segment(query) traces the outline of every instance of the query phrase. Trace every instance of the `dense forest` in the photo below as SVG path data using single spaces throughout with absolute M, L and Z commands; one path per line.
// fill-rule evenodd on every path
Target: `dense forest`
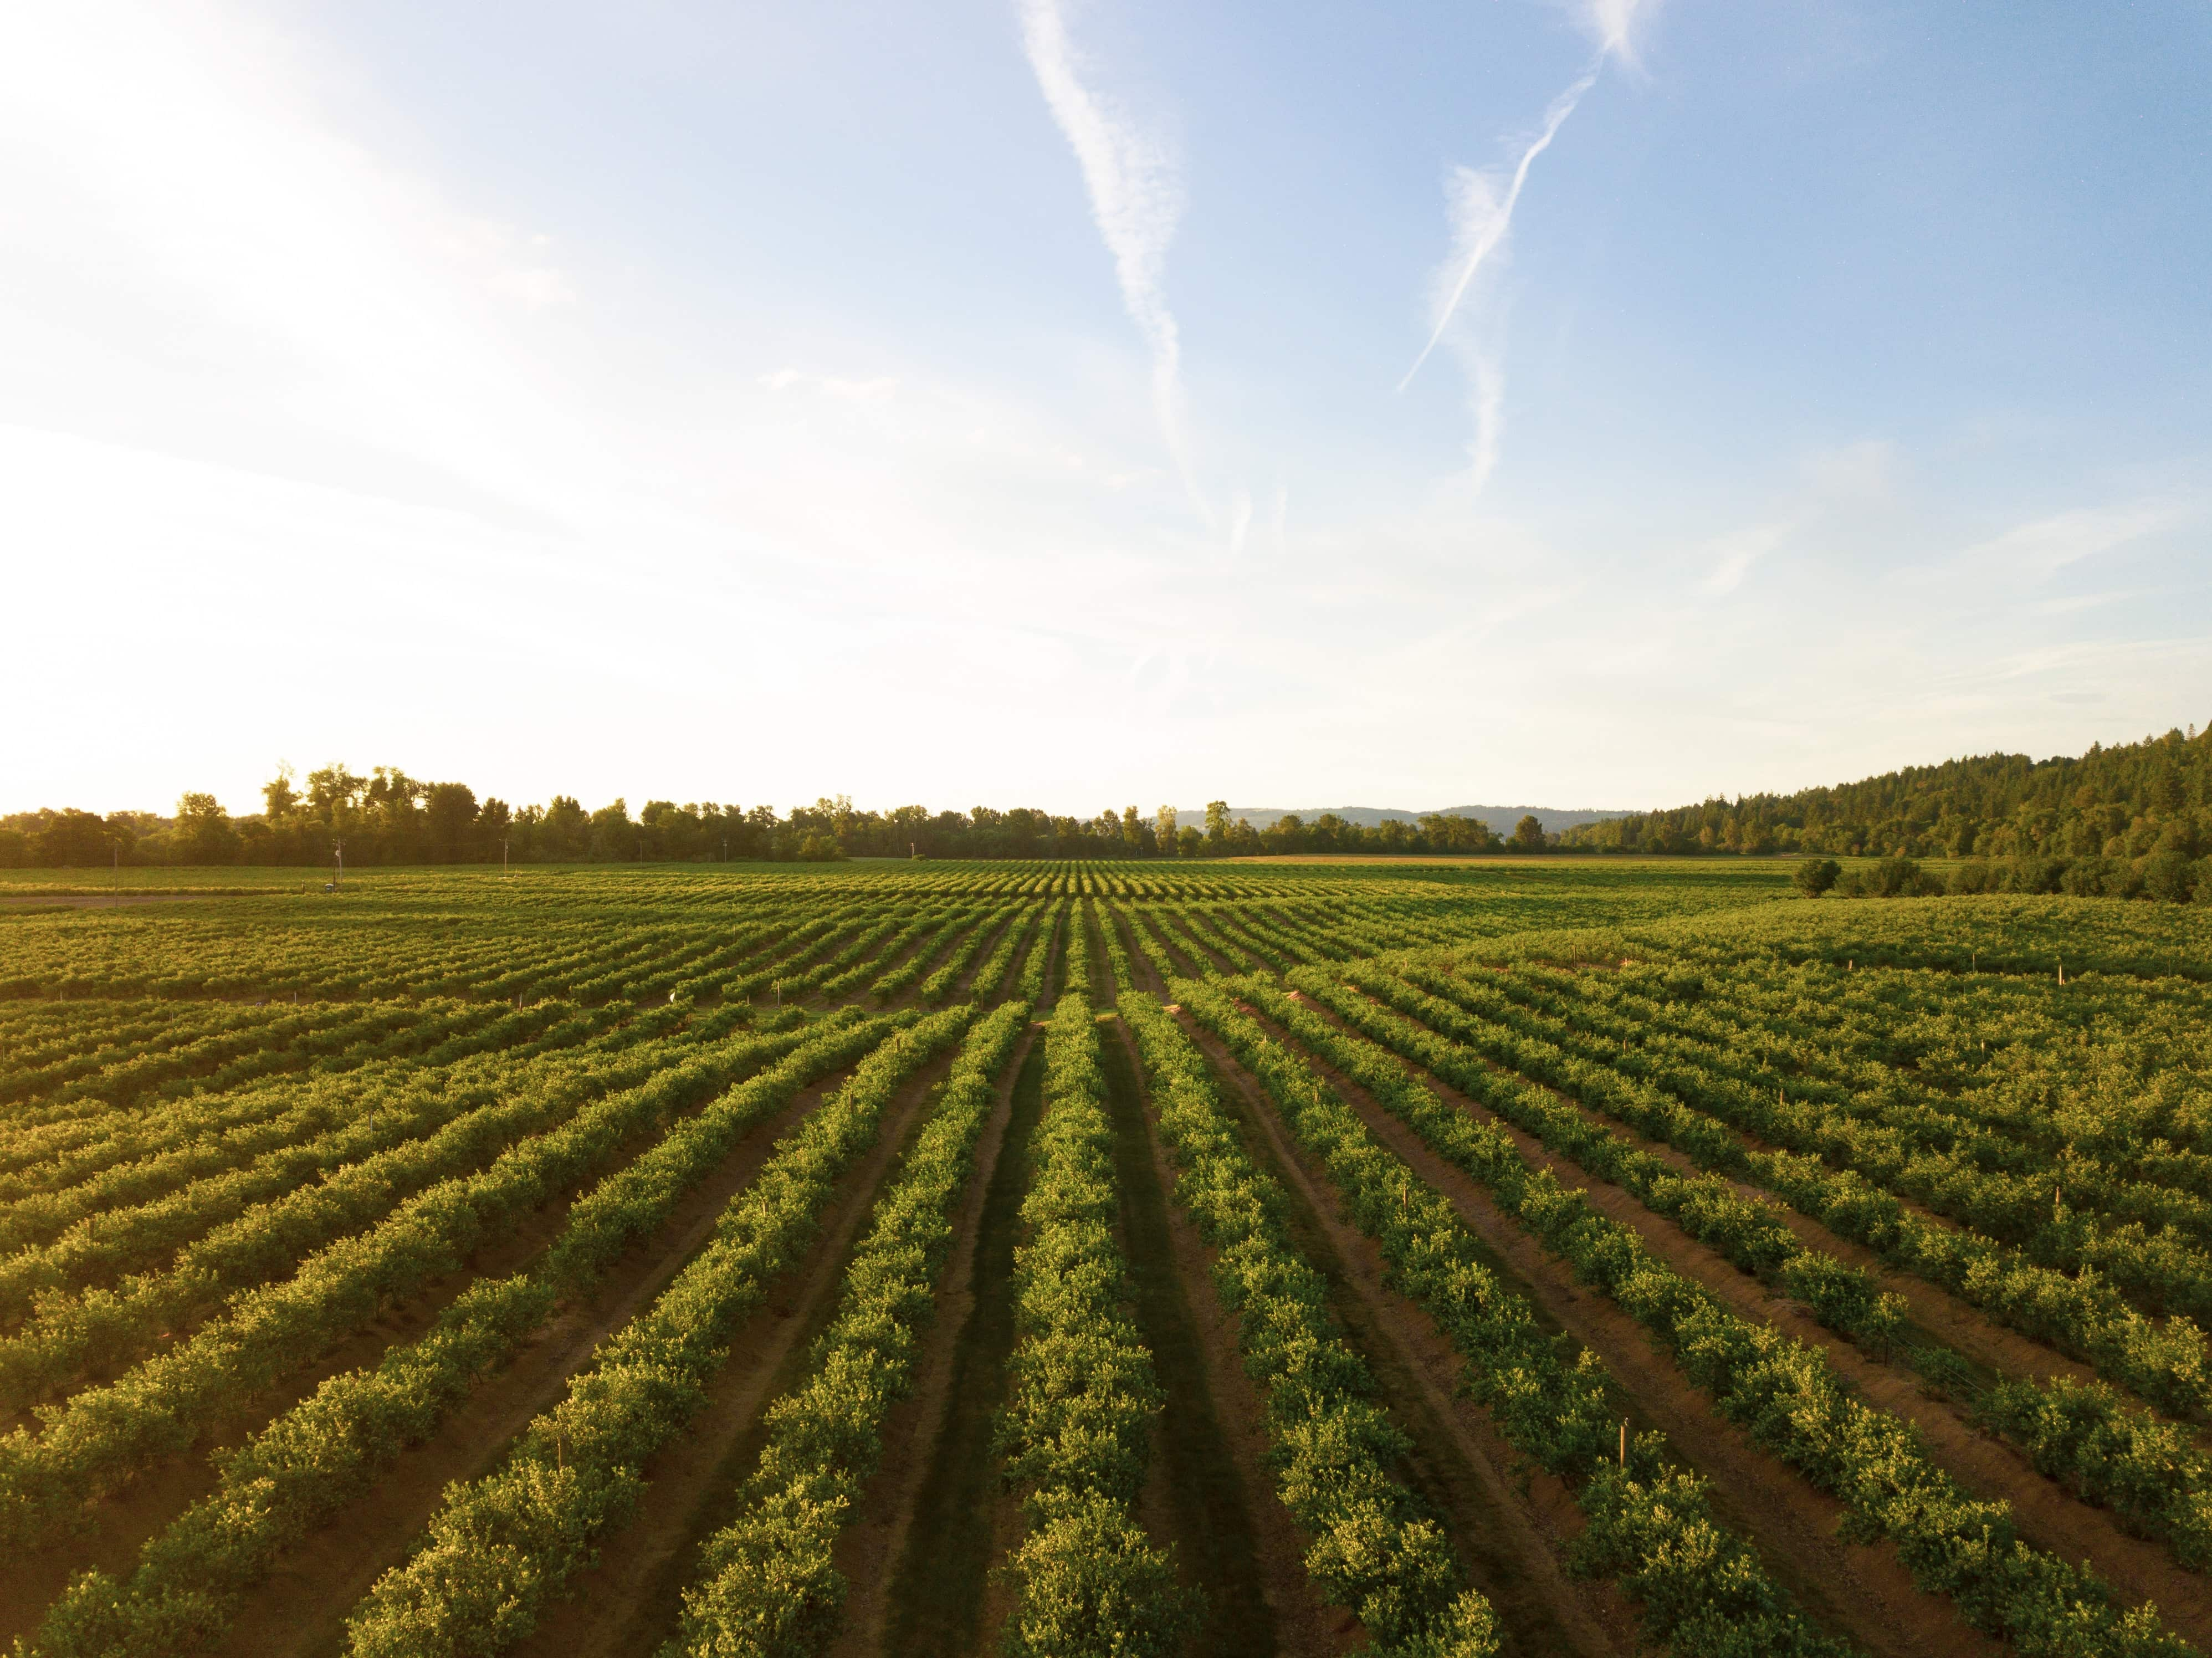
M 1706 803 L 1574 827 L 1556 838 L 1560 849 L 1637 855 L 1793 853 L 1806 855 L 1808 870 L 1838 856 L 1873 856 L 1878 869 L 1844 879 L 1841 891 L 2026 891 L 2212 902 L 2212 732 L 2192 727 L 2133 743 L 2036 762 L 2025 756 L 1989 755 L 1907 768 L 1846 785 Z M 1942 878 L 1917 869 L 1919 859 L 1960 859 Z
M 517 809 L 457 782 L 422 782 L 391 766 L 360 776 L 336 762 L 299 778 L 287 767 L 264 786 L 260 814 L 233 817 L 210 793 L 186 793 L 173 814 L 46 810 L 0 817 L 0 867 L 240 864 L 314 866 L 476 863 L 773 860 L 827 861 L 852 857 L 1004 858 L 1157 858 L 1308 852 L 1373 852 L 1401 855 L 1546 850 L 1546 836 L 1532 817 L 1507 842 L 1477 819 L 1437 815 L 1366 828 L 1324 813 L 1310 825 L 1289 816 L 1261 832 L 1214 801 L 1201 825 L 1182 823 L 1174 807 L 1144 815 L 1133 805 L 1086 819 L 1025 808 L 932 812 L 916 805 L 882 812 L 856 810 L 847 797 L 826 798 L 781 817 L 773 807 L 652 800 L 634 816 L 622 798 L 589 812 L 570 796 Z
M 2134 858 L 2176 848 L 2195 857 L 2212 851 L 2212 730 L 2200 735 L 2193 727 L 2136 743 L 2037 762 L 2021 755 L 1989 755 L 1902 769 L 1856 782 L 1782 795 L 1759 794 L 1624 817 L 1571 829 L 1558 838 L 1560 847 L 1636 854 L 1796 852 L 1840 856 Z

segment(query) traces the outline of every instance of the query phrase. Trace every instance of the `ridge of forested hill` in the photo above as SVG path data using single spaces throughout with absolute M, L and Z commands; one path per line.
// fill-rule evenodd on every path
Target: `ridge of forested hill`
M 2037 762 L 2027 755 L 1990 754 L 1904 768 L 1853 782 L 1780 794 L 1757 794 L 1626 816 L 1568 829 L 1557 840 L 1560 847 L 1635 853 L 1799 852 L 1830 855 L 2140 859 L 2166 852 L 2194 859 L 2212 853 L 2212 731 L 2192 727 L 2138 741 Z

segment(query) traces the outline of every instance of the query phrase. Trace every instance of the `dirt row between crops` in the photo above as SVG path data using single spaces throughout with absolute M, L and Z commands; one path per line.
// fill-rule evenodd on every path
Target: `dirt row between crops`
M 1561 1565 L 1564 1549 L 1582 1527 L 1582 1515 L 1562 1482 L 1531 1467 L 1498 1435 L 1485 1413 L 1456 1394 L 1462 1362 L 1433 1319 L 1391 1287 L 1379 1247 L 1345 1218 L 1340 1197 L 1324 1169 L 1297 1145 L 1256 1082 L 1211 1035 L 1186 1017 L 1181 1021 L 1219 1081 L 1222 1102 L 1238 1117 L 1249 1154 L 1281 1182 L 1291 1199 L 1289 1223 L 1300 1253 L 1329 1283 L 1334 1314 L 1370 1369 L 1381 1402 L 1413 1445 L 1399 1473 L 1441 1516 L 1473 1582 L 1496 1607 L 1510 1654 L 1627 1654 L 1637 1649 L 1635 1611 L 1611 1585 L 1571 1580 Z M 1358 1628 L 1340 1612 L 1340 1639 Z
M 1906 1299 L 1914 1322 L 1973 1363 L 1994 1372 L 2047 1382 L 2060 1377 L 2087 1383 L 2098 1379 L 2094 1366 L 2071 1358 L 2040 1340 L 2005 1326 L 1934 1283 L 1888 1264 L 1875 1251 L 1831 1232 L 1821 1222 L 1802 1214 L 1758 1182 L 1729 1177 L 1739 1194 L 1765 1202 L 1802 1242 L 1871 1273 L 1883 1288 Z M 1644 1135 L 1630 1124 L 1548 1086 L 1547 1090 L 1592 1122 L 1663 1158 L 1687 1175 L 1701 1172 L 1686 1155 Z M 1972 1230 L 1909 1197 L 1889 1193 L 1907 1212 L 1932 1227 L 1956 1234 Z M 1705 1111 L 1698 1114 L 1753 1153 L 1774 1153 L 1780 1148 Z M 2195 1424 L 2179 1423 L 2203 1442 L 2212 1440 L 2212 1434 Z M 2171 1422 L 2179 1419 L 2131 1397 L 2131 1401 Z M 1419 1072 L 1429 1084 L 1451 1096 L 1449 1085 Z M 1308 1001 L 1316 1012 L 1340 1023 L 1328 1010 Z
M 917 1354 L 913 1392 L 890 1411 L 883 1429 L 881 1461 L 836 1545 L 833 1564 L 850 1586 L 835 1655 L 937 1650 L 915 1631 L 889 1639 L 893 1615 L 908 1612 L 893 1587 L 909 1575 L 942 1576 L 948 1552 L 988 1564 L 997 1513 L 994 1465 L 989 1456 L 989 1430 L 1004 1385 L 999 1369 L 1011 1344 L 1011 1227 L 1024 1187 L 1028 1134 L 1036 1120 L 1039 1029 L 1033 1026 L 1005 1066 L 993 1112 L 979 1139 L 969 1190 L 957 1214 L 948 1264 L 936 1291 L 932 1321 Z M 982 1338 L 978 1320 L 1001 1326 L 998 1339 Z M 1016 1114 L 1024 1078 L 1031 1110 Z M 980 1590 L 981 1571 L 969 1573 Z
M 2026 1540 L 2070 1562 L 2087 1558 L 2130 1601 L 2154 1600 L 2169 1625 L 2202 1648 L 2212 1636 L 2212 1585 L 2175 1564 L 2163 1546 L 2127 1534 L 2111 1511 L 2075 1500 L 2003 1441 L 1973 1426 L 1955 1405 L 1924 1394 L 1909 1370 L 1880 1362 L 1815 1321 L 1802 1306 L 1763 1284 L 1617 1186 L 1596 1179 L 1424 1070 L 1400 1060 L 1401 1066 L 1455 1108 L 1503 1130 L 1532 1165 L 1550 1169 L 1565 1188 L 1583 1193 L 1595 1211 L 1632 1230 L 1656 1258 L 1702 1286 L 1741 1318 L 1768 1324 L 1821 1351 L 1830 1364 L 1866 1401 L 1913 1424 L 1935 1462 L 1977 1498 L 2006 1500 Z M 1691 1160 L 1550 1090 L 1598 1126 L 1620 1133 L 1687 1175 L 1698 1173 Z M 1816 1248 L 1840 1243 L 1813 1228 L 1803 1240 Z M 1327 1010 L 1314 1011 L 1341 1025 Z M 1309 1052 L 1308 1061 L 1328 1069 Z
M 1328 1619 L 1311 1592 L 1303 1566 L 1304 1545 L 1274 1494 L 1261 1403 L 1236 1350 L 1234 1327 L 1218 1304 L 1195 1233 L 1170 1196 L 1174 1181 L 1160 1148 L 1131 1035 L 1118 1017 L 1099 1029 L 1122 1206 L 1121 1236 L 1131 1272 L 1134 1316 L 1167 1403 L 1154 1428 L 1152 1457 L 1139 1516 L 1155 1540 L 1172 1544 L 1183 1580 L 1203 1588 L 1206 1613 L 1196 1644 L 1211 1658 L 1264 1658 L 1280 1652 L 1303 1658 L 1338 1651 Z
M 563 1230 L 572 1198 L 566 1194 L 524 1216 L 451 1273 L 414 1297 L 386 1308 L 366 1327 L 277 1387 L 240 1397 L 234 1412 L 189 1453 L 164 1460 L 87 1509 L 87 1528 L 62 1545 L 13 1562 L 0 1577 L 0 1640 L 28 1633 L 76 1575 L 92 1568 L 127 1577 L 143 1546 L 217 1485 L 212 1454 L 237 1446 L 336 1375 L 378 1365 L 389 1351 L 427 1335 L 446 1309 L 476 1281 L 527 1270 Z M 648 1246 L 632 1248 L 592 1298 L 563 1312 L 512 1368 L 485 1386 L 453 1420 L 473 1421 L 487 1399 L 518 1385 L 555 1355 L 576 1348 L 585 1354 L 611 1325 L 604 1309 L 635 1303 L 638 1282 L 666 1277 L 672 1229 L 684 1229 L 702 1204 L 713 1215 L 765 1157 L 769 1143 L 850 1073 L 841 1073 L 802 1092 L 772 1121 L 754 1129 Z M 611 1166 L 620 1166 L 657 1140 L 658 1130 L 634 1139 Z M 404 1457 L 401 1468 L 434 1452 L 442 1435 Z M 350 1525 L 354 1509 L 338 1523 Z
M 570 1376 L 587 1361 L 599 1343 L 647 1306 L 708 1238 L 727 1203 L 749 1184 L 781 1137 L 849 1078 L 846 1070 L 801 1090 L 782 1110 L 750 1132 L 714 1174 L 697 1186 L 653 1238 L 626 1251 L 595 1294 L 565 1309 L 506 1369 L 485 1381 L 428 1441 L 410 1448 L 364 1497 L 293 1555 L 250 1601 L 233 1634 L 234 1649 L 278 1655 L 335 1651 L 343 1644 L 343 1619 L 383 1571 L 404 1560 L 412 1542 L 441 1504 L 447 1483 L 477 1478 L 496 1465 L 514 1436 L 564 1395 Z M 479 1259 L 477 1276 L 522 1265 L 560 1230 L 556 1224 L 532 1226 L 533 1248 L 520 1260 L 496 1268 Z
M 514 1652 L 580 1658 L 651 1650 L 676 1632 L 683 1592 L 697 1570 L 699 1545 L 737 1515 L 737 1494 L 765 1443 L 767 1406 L 805 1378 L 811 1345 L 836 1313 L 850 1261 L 878 1198 L 924 1119 L 924 1106 L 956 1060 L 950 1051 L 927 1065 L 902 1088 L 885 1112 L 873 1148 L 841 1181 L 821 1218 L 822 1234 L 797 1272 L 771 1284 L 765 1302 L 729 1342 L 730 1357 L 709 1388 L 706 1403 L 682 1436 L 645 1463 L 646 1488 L 632 1521 L 602 1540 L 595 1566 L 570 1582 L 567 1597 Z M 702 1244 L 714 1229 L 710 1220 L 699 1238 Z
M 1714 1483 L 1711 1496 L 1717 1516 L 1754 1544 L 1766 1568 L 1818 1619 L 1848 1634 L 1876 1655 L 1996 1653 L 2002 1648 L 1963 1625 L 1947 1602 L 1918 1593 L 1892 1546 L 1850 1546 L 1837 1534 L 1845 1510 L 1754 1442 L 1746 1430 L 1727 1422 L 1639 1326 L 1607 1297 L 1577 1287 L 1563 1266 L 1517 1221 L 1498 1208 L 1477 1182 L 1446 1162 L 1348 1078 L 1300 1048 L 1301 1056 L 1339 1092 L 1379 1141 L 1447 1199 L 1472 1234 L 1492 1251 L 1507 1281 L 1566 1333 L 1599 1355 L 1627 1397 L 1632 1423 L 1663 1430 L 1679 1457 Z M 1465 1109 L 1472 1103 L 1444 1096 Z

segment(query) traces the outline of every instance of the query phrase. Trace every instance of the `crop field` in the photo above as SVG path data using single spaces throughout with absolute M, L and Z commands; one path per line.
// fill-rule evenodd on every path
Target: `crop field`
M 295 871 L 9 872 L 0 906 L 0 1636 L 37 1655 L 953 1655 L 2177 1654 L 2212 1649 L 2212 908 L 2033 896 L 1802 900 L 1771 862 L 939 863 L 375 872 L 327 893 Z

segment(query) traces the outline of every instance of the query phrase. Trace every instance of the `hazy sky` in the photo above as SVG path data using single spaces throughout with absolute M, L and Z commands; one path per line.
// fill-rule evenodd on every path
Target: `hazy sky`
M 1993 747 L 2050 755 L 2212 717 L 2212 4 L 1479 0 L 1394 5 L 1006 0 L 919 4 L 70 3 L 0 8 L 0 548 L 5 548 L 0 805 L 155 806 L 200 787 L 246 811 L 276 762 L 391 763 L 507 796 L 974 805 L 1541 802 L 1623 806 L 1827 781 Z

